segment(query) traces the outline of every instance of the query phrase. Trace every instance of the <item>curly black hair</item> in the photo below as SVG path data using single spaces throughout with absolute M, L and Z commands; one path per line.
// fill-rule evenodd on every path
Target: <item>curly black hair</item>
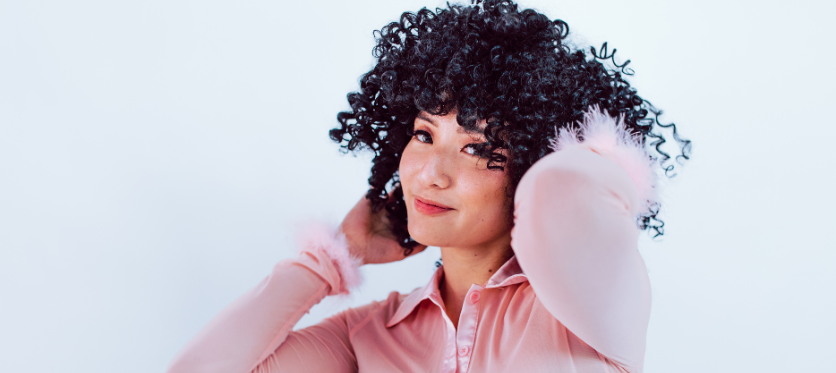
M 679 136 L 673 123 L 663 124 L 657 120 L 661 112 L 636 92 L 624 78 L 634 72 L 626 67 L 630 60 L 618 65 L 615 60 L 615 49 L 608 55 L 606 42 L 597 50 L 593 47 L 587 51 L 575 48 L 566 40 L 570 29 L 565 21 L 553 20 L 532 9 L 519 10 L 514 2 L 507 0 L 474 0 L 472 5 L 448 5 L 434 11 L 424 8 L 415 13 L 407 12 L 375 33 L 376 45 L 372 51 L 378 63 L 360 79 L 360 91 L 347 94 L 351 110 L 338 113 L 339 127 L 330 130 L 330 138 L 341 145 L 343 151 L 370 150 L 374 153 L 367 195 L 375 211 L 385 208 L 395 235 L 408 256 L 416 244 L 407 231 L 407 214 L 398 172 L 402 152 L 413 135 L 414 121 L 420 110 L 439 116 L 456 110 L 458 124 L 474 130 L 481 119 L 487 122 L 484 132 L 487 142 L 478 151 L 486 158 L 490 169 L 506 169 L 511 180 L 508 193 L 511 197 L 522 176 L 535 162 L 552 151 L 549 143 L 555 138 L 555 129 L 578 122 L 590 106 L 595 105 L 613 115 L 622 114 L 629 130 L 640 135 L 644 144 L 648 141 L 657 154 L 653 155 L 668 176 L 674 175 L 670 155 L 660 149 L 670 131 L 679 148 L 678 161 L 690 159 L 691 142 Z M 656 217 L 660 206 L 654 205 L 650 212 L 637 218 L 640 226 L 662 236 L 664 223 Z

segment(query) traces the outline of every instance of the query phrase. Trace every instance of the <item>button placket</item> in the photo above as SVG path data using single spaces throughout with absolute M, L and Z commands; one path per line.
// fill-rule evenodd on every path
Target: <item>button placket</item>
M 470 299 L 472 303 L 476 303 L 479 301 L 480 297 L 480 292 L 476 291 L 474 292 L 472 292 L 470 296 Z
M 457 342 L 458 364 L 458 372 L 466 372 L 473 352 L 473 345 L 478 324 L 479 306 L 479 302 L 481 295 L 482 287 L 474 284 L 471 288 L 465 299 L 467 300 L 463 306 L 458 326 L 456 342 Z
M 447 345 L 447 350 L 442 369 L 442 373 L 456 373 L 458 364 L 457 353 L 457 332 L 451 321 L 447 316 L 444 309 L 443 302 L 439 295 L 436 293 L 429 296 L 429 299 L 438 307 L 443 319 L 445 320 L 448 340 Z

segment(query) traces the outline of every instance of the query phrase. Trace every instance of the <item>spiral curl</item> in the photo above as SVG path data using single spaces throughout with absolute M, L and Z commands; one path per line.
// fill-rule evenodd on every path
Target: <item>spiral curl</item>
M 606 42 L 597 52 L 593 46 L 588 53 L 571 47 L 567 40 L 570 26 L 560 19 L 554 20 L 532 9 L 518 10 L 517 4 L 508 0 L 476 0 L 470 6 L 446 4 L 448 8 L 422 9 L 415 13 L 405 11 L 399 19 L 374 32 L 376 44 L 372 51 L 377 64 L 360 78 L 360 91 L 347 94 L 350 109 L 337 114 L 339 126 L 329 131 L 330 138 L 341 145 L 343 152 L 366 150 L 374 152 L 367 196 L 375 212 L 385 208 L 397 239 L 408 256 L 416 244 L 407 231 L 407 214 L 398 172 L 400 157 L 411 138 L 415 118 L 420 111 L 443 116 L 456 109 L 458 124 L 474 130 L 481 119 L 485 120 L 486 145 L 477 150 L 488 160 L 488 169 L 507 170 L 510 182 L 506 192 L 511 199 L 522 176 L 535 162 L 549 153 L 556 127 L 571 125 L 581 119 L 586 109 L 595 104 L 613 115 L 623 114 L 628 129 L 640 135 L 644 144 L 651 138 L 650 147 L 667 177 L 675 175 L 671 155 L 661 150 L 661 145 L 670 140 L 661 130 L 672 131 L 672 140 L 678 144 L 680 153 L 673 158 L 679 164 L 690 157 L 691 141 L 680 137 L 674 123 L 664 124 L 657 121 L 662 112 L 637 94 L 623 76 L 635 73 L 627 67 L 629 60 L 619 65 L 615 60 L 615 49 L 608 55 Z M 656 205 L 651 212 L 638 218 L 638 225 L 660 237 L 665 223 L 657 218 L 660 206 Z M 615 68 L 604 66 L 609 60 Z

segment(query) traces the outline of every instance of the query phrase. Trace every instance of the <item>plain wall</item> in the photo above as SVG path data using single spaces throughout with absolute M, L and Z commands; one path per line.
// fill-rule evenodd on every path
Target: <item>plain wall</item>
M 343 156 L 327 136 L 338 111 L 347 109 L 345 94 L 358 88 L 358 77 L 372 66 L 373 32 L 405 11 L 443 5 L 443 1 L 374 1 L 290 2 L 278 1 L 0 1 L 0 372 L 160 372 L 196 332 L 227 304 L 266 276 L 276 261 L 293 255 L 293 224 L 308 216 L 338 222 L 365 191 L 370 157 Z M 836 347 L 836 220 L 833 94 L 833 2 L 529 1 L 521 3 L 568 22 L 577 45 L 608 45 L 637 72 L 630 81 L 694 142 L 693 158 L 668 185 L 664 196 L 665 237 L 654 242 L 644 235 L 640 245 L 652 280 L 653 304 L 646 359 L 646 373 L 827 371 Z M 297 327 L 312 324 L 342 308 L 384 298 L 391 291 L 407 292 L 427 282 L 440 252 L 435 248 L 403 262 L 364 268 L 367 283 L 349 299 L 329 299 L 314 308 Z

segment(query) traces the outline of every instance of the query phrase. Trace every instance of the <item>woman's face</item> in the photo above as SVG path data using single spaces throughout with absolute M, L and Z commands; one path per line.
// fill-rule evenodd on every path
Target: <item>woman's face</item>
M 399 173 L 407 209 L 409 234 L 418 242 L 429 246 L 450 247 L 475 247 L 506 239 L 513 225 L 511 214 L 511 201 L 506 195 L 507 173 L 503 170 L 488 170 L 487 159 L 478 157 L 472 146 L 486 141 L 482 133 L 468 133 L 457 123 L 455 110 L 444 116 L 434 116 L 422 111 L 415 120 L 414 135 L 404 150 L 400 163 Z M 482 129 L 485 124 L 484 119 L 480 124 Z

